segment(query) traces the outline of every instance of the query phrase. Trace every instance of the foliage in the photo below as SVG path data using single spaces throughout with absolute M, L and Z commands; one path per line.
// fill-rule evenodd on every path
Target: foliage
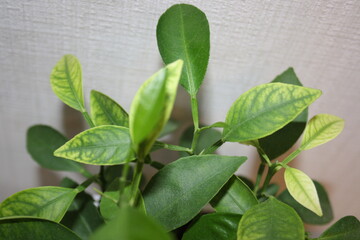
M 205 77 L 209 58 L 210 44 L 210 31 L 206 15 L 196 7 L 185 4 L 171 6 L 160 18 L 157 27 L 157 40 L 160 53 L 166 65 L 144 82 L 134 97 L 129 114 L 116 101 L 104 94 L 94 90 L 90 94 L 91 116 L 86 109 L 83 91 L 81 66 L 77 58 L 66 54 L 56 65 L 51 74 L 51 86 L 56 95 L 66 104 L 82 113 L 90 128 L 67 140 L 61 133 L 46 125 L 32 126 L 27 133 L 27 148 L 33 159 L 43 167 L 57 171 L 71 171 L 81 173 L 87 179 L 80 185 L 66 178 L 60 187 L 41 187 L 24 190 L 5 199 L 0 206 L 0 239 L 6 239 L 145 239 L 236 239 L 240 240 L 275 239 L 308 239 L 303 223 L 324 224 L 332 222 L 333 214 L 329 199 L 324 187 L 300 170 L 290 167 L 289 163 L 301 152 L 325 143 L 340 134 L 345 124 L 341 118 L 328 114 L 318 114 L 307 123 L 307 109 L 321 94 L 320 90 L 302 86 L 293 69 L 289 68 L 272 82 L 255 87 L 241 95 L 230 108 L 223 122 L 200 126 L 197 93 Z M 180 139 L 180 145 L 173 145 L 159 141 L 159 137 L 171 133 L 179 124 L 169 119 L 172 111 L 179 83 L 190 94 L 193 125 L 186 129 Z M 213 154 L 225 142 L 235 142 L 255 147 L 260 157 L 258 173 L 255 184 L 234 174 L 246 160 L 246 156 L 224 156 Z M 355 217 L 349 216 L 341 219 L 321 235 L 318 239 L 360 239 L 360 223 Z M 180 152 L 180 159 L 165 165 L 152 159 L 152 151 L 166 149 Z M 278 185 L 269 182 L 280 169 L 285 169 L 284 176 L 287 189 L 277 197 Z M 141 185 L 144 165 L 150 165 L 158 170 L 145 187 Z M 92 183 L 99 185 L 101 199 L 98 205 L 86 191 Z M 303 132 L 301 146 L 280 161 L 276 158 L 286 152 L 294 145 Z M 99 174 L 94 174 L 86 170 L 86 165 L 99 165 Z M 204 211 L 204 206 L 212 206 L 211 213 Z

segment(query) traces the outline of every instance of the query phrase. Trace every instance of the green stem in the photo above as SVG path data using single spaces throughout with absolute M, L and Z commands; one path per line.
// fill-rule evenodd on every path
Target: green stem
M 203 152 L 200 153 L 200 155 L 211 154 L 216 151 L 219 147 L 223 145 L 226 142 L 222 139 L 219 140 L 211 146 L 203 151 Z
M 84 168 L 81 168 L 80 173 L 80 174 L 86 178 L 90 178 L 94 175 L 93 174 Z
M 154 145 L 163 148 L 174 151 L 179 151 L 184 152 L 191 153 L 191 149 L 184 147 L 176 145 L 168 144 L 163 142 L 157 141 L 156 141 Z
M 278 170 L 279 170 L 275 164 L 274 164 L 270 167 L 269 167 L 266 178 L 265 179 L 264 183 L 261 190 L 260 194 L 264 193 L 268 186 L 272 178 Z
M 120 207 L 124 200 L 123 195 L 127 180 L 128 173 L 130 168 L 130 162 L 128 161 L 127 160 L 123 167 L 122 172 L 120 179 L 119 186 L 119 193 L 118 206 Z
M 191 106 L 193 119 L 194 127 L 194 132 L 196 132 L 199 128 L 199 118 L 198 107 L 198 103 L 196 95 L 195 96 L 191 96 Z
M 269 167 L 273 166 L 272 165 L 272 164 L 269 158 L 263 149 L 259 146 L 257 146 L 258 153 L 259 153 L 264 160 L 265 160 Z
M 154 167 L 154 168 L 159 170 L 163 168 L 165 165 L 159 162 L 155 161 L 151 161 L 150 164 L 150 166 Z
M 300 148 L 296 150 L 286 157 L 285 159 L 282 163 L 286 165 L 287 164 L 289 163 L 296 157 L 300 154 L 302 150 Z
M 144 162 L 144 158 L 143 156 L 139 156 L 135 169 L 135 170 L 132 183 L 132 189 L 131 193 L 130 206 L 135 206 L 136 202 L 137 204 L 138 195 L 138 191 L 142 175 L 142 173 Z
M 95 125 L 92 120 L 87 111 L 85 109 L 83 112 L 82 110 L 82 115 L 83 115 L 86 121 L 90 127 L 91 128 L 95 127 Z
M 257 173 L 256 184 L 255 182 L 254 193 L 256 194 L 259 188 L 260 184 L 264 171 L 265 167 L 265 163 L 263 162 L 261 162 L 258 169 Z
M 98 178 L 98 175 L 93 175 L 93 176 L 89 178 L 82 183 L 76 188 L 79 191 L 77 192 L 81 192 L 83 191 Z
M 200 137 L 200 133 L 199 129 L 195 130 L 194 131 L 193 138 L 191 148 L 191 154 L 194 154 L 195 150 L 197 146 L 199 135 Z

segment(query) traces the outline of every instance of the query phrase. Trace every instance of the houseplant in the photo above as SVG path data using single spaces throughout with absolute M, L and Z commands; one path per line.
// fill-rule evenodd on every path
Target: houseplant
M 260 85 L 242 94 L 230 108 L 224 121 L 207 126 L 200 126 L 198 112 L 197 93 L 205 76 L 210 50 L 209 26 L 205 14 L 192 5 L 179 4 L 170 8 L 160 17 L 157 28 L 157 37 L 159 50 L 166 66 L 149 78 L 140 88 L 134 98 L 129 114 L 111 98 L 100 92 L 92 91 L 90 99 L 91 116 L 85 107 L 83 95 L 80 63 L 73 55 L 66 55 L 57 63 L 51 74 L 51 86 L 56 95 L 66 104 L 82 113 L 90 128 L 69 140 L 53 128 L 43 125 L 37 125 L 30 128 L 27 134 L 27 150 L 41 166 L 54 170 L 73 171 L 81 174 L 87 179 L 79 185 L 66 177 L 59 187 L 41 187 L 24 190 L 11 196 L 0 204 L 0 239 L 171 239 L 176 234 L 183 239 L 309 239 L 302 223 L 323 224 L 332 221 L 332 212 L 326 192 L 319 182 L 314 182 L 303 172 L 288 165 L 301 152 L 334 139 L 342 131 L 344 124 L 343 119 L 327 114 L 318 114 L 307 123 L 307 107 L 321 95 L 321 90 L 302 87 L 292 67 L 276 77 L 272 83 Z M 157 140 L 169 119 L 175 98 L 178 82 L 190 94 L 194 130 L 187 131 L 182 138 L 181 145 L 171 145 Z M 258 175 L 254 184 L 233 175 L 247 157 L 214 155 L 215 150 L 227 142 L 238 142 L 256 147 L 260 156 Z M 317 239 L 360 239 L 360 222 L 354 217 L 349 216 L 340 219 Z M 151 158 L 151 153 L 162 148 L 181 152 L 183 157 L 165 166 Z M 159 170 L 144 189 L 140 189 L 143 167 L 146 163 Z M 276 195 L 277 186 L 271 183 L 272 177 L 283 167 L 287 191 Z M 101 196 L 100 207 L 95 206 L 94 201 L 85 191 L 93 182 L 98 184 L 97 191 Z M 293 145 L 302 134 L 300 147 L 280 162 L 276 159 Z M 93 174 L 87 171 L 83 164 L 99 165 L 99 174 Z M 210 202 L 214 213 L 204 214 L 200 211 Z

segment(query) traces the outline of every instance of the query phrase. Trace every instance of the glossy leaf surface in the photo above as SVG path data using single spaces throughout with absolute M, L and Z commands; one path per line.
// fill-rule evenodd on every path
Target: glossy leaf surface
M 202 216 L 187 230 L 183 236 L 182 240 L 233 240 L 237 240 L 237 230 L 239 222 L 241 218 L 241 215 L 228 213 L 213 213 L 207 214 Z
M 264 151 L 270 159 L 274 159 L 284 153 L 292 147 L 296 142 L 299 138 L 303 132 L 305 128 L 308 116 L 308 111 L 306 108 L 301 114 L 297 116 L 294 120 L 286 125 L 282 128 L 270 135 L 264 138 L 259 139 L 259 144 Z M 276 77 L 272 82 L 277 82 L 291 84 L 299 86 L 303 86 L 296 75 L 293 68 L 289 68 L 281 74 Z
M 239 223 L 237 235 L 238 239 L 245 240 L 302 240 L 305 238 L 304 233 L 304 227 L 300 218 L 292 208 L 270 196 L 268 200 L 253 207 L 244 214 Z
M 84 105 L 84 101 L 82 83 L 82 73 L 81 66 L 78 60 L 75 56 L 69 55 L 64 55 L 60 60 L 53 69 L 51 73 L 50 80 L 52 88 L 54 92 L 64 103 L 73 108 L 82 112 L 86 111 L 85 110 Z
M 37 217 L 59 222 L 62 218 L 66 212 L 75 197 L 79 191 L 76 189 L 57 187 L 38 187 L 24 190 L 14 194 L 3 201 L 0 205 L 0 217 L 22 216 L 26 216 Z
M 136 94 L 131 105 L 130 116 L 130 132 L 136 154 L 140 148 L 144 157 L 150 150 L 157 137 L 158 137 L 169 118 L 172 110 L 176 95 L 177 88 L 182 68 L 183 62 L 180 60 L 168 65 L 156 73 L 146 81 L 145 81 Z
M 302 150 L 307 150 L 315 147 L 325 143 L 333 139 L 341 133 L 344 127 L 344 120 L 336 116 L 328 114 L 318 114 L 311 119 L 305 129 L 304 136 L 300 148 Z
M 313 182 L 306 174 L 299 170 L 291 167 L 287 167 L 285 171 L 284 177 L 287 189 L 293 198 L 302 205 L 315 213 L 320 217 L 323 215 L 318 195 L 315 186 Z
M 119 126 L 128 127 L 129 123 L 128 115 L 124 109 L 117 103 L 112 99 L 106 95 L 98 91 L 92 90 L 90 97 L 90 102 L 92 118 L 96 126 L 105 125 L 115 125 Z
M 342 218 L 334 224 L 321 235 L 317 240 L 359 240 L 360 238 L 360 223 L 358 219 L 356 217 L 352 216 L 347 216 Z
M 39 218 L 35 218 L 21 217 L 19 218 L 4 218 L 0 219 L 0 239 L 9 240 L 33 240 L 37 239 L 48 240 L 57 240 L 61 239 L 72 240 L 80 240 L 82 239 L 73 232 L 59 223 Z
M 246 157 L 235 157 L 212 155 L 207 155 L 193 156 L 182 158 L 174 162 L 167 165 L 158 172 L 150 181 L 143 193 L 145 205 L 148 215 L 152 216 L 168 230 L 172 230 L 183 225 L 192 219 L 215 195 L 244 161 L 246 160 Z
M 321 91 L 316 89 L 307 88 L 288 84 L 278 83 L 270 83 L 257 86 L 242 94 L 234 103 L 227 114 L 226 121 L 228 127 L 224 128 L 223 137 L 226 141 L 237 142 L 249 141 L 261 138 L 271 134 L 280 129 L 290 122 L 294 120 L 301 112 L 321 95 Z
M 313 180 L 318 196 L 319 196 L 319 200 L 323 214 L 321 217 L 315 214 L 315 213 L 304 207 L 300 204 L 292 197 L 288 191 L 289 190 L 286 190 L 279 195 L 278 199 L 292 207 L 293 207 L 305 223 L 312 224 L 325 224 L 330 222 L 333 218 L 333 213 L 331 205 L 327 194 L 323 186 L 319 183 Z
M 115 165 L 124 163 L 127 159 L 132 154 L 131 141 L 128 129 L 124 127 L 114 126 L 99 126 L 85 131 L 77 135 L 61 147 L 54 152 L 55 156 L 61 157 L 88 164 L 97 165 Z
M 98 230 L 89 240 L 117 240 L 121 239 L 128 240 L 153 240 L 158 239 L 165 240 L 169 240 L 173 239 L 170 236 L 163 228 L 142 212 L 135 209 L 129 208 L 121 208 L 116 217 Z
M 212 198 L 211 204 L 214 209 L 218 212 L 231 213 L 243 214 L 254 205 L 258 204 L 258 201 L 254 194 L 244 182 L 236 176 L 232 176 L 230 179 L 213 199 Z
M 209 60 L 210 44 L 210 34 L 209 25 L 205 14 L 200 10 L 192 5 L 182 4 L 176 4 L 169 8 L 159 19 L 157 27 L 157 42 L 160 53 L 165 64 L 168 64 L 178 59 L 182 59 L 184 62 L 184 66 L 181 78 L 180 83 L 190 95 L 195 96 L 204 78 Z
M 67 138 L 57 131 L 49 126 L 43 125 L 36 125 L 29 128 L 27 132 L 27 137 L 26 141 L 28 151 L 34 160 L 40 165 L 45 168 L 53 170 L 62 171 L 66 171 L 83 172 L 84 170 L 80 164 L 70 160 L 53 156 L 54 151 L 61 146 L 67 142 Z

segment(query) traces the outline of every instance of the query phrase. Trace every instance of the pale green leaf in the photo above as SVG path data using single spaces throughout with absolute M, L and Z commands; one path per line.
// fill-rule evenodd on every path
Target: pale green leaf
M 246 184 L 242 180 L 235 176 L 232 177 L 213 199 L 211 200 L 211 204 L 215 209 L 218 212 L 232 213 L 243 214 L 254 205 L 258 204 L 258 201 L 254 194 Z
M 121 164 L 133 158 L 130 135 L 127 128 L 118 126 L 107 126 L 101 126 L 89 129 L 77 135 L 60 148 L 55 151 L 55 156 L 61 157 L 88 164 L 97 165 L 114 165 Z
M 209 25 L 205 14 L 200 10 L 192 5 L 182 4 L 176 4 L 169 8 L 159 19 L 157 27 L 157 42 L 160 53 L 165 64 L 168 64 L 178 59 L 182 59 L 184 62 L 184 66 L 181 78 L 180 83 L 187 91 L 190 95 L 195 96 L 200 87 L 205 75 L 209 59 L 210 45 L 210 34 Z
M 95 233 L 90 239 L 91 240 L 144 240 L 171 240 L 172 238 L 163 228 L 150 218 L 140 211 L 135 209 L 126 207 L 127 208 L 121 208 L 116 214 L 115 218 L 99 229 Z
M 54 92 L 64 103 L 73 108 L 82 112 L 85 112 L 84 101 L 82 83 L 82 73 L 81 66 L 78 60 L 75 56 L 69 55 L 64 55 L 60 60 L 53 69 L 51 73 L 50 80 L 52 88 Z
M 129 119 L 130 133 L 134 146 L 135 152 L 144 156 L 149 152 L 153 144 L 165 125 L 169 118 L 172 110 L 176 95 L 178 83 L 180 77 L 183 61 L 180 60 L 168 65 L 156 73 L 146 81 L 145 81 L 136 94 L 132 102 Z
M 143 194 L 147 213 L 158 221 L 169 231 L 177 228 L 185 224 L 198 214 L 203 207 L 210 201 L 238 168 L 246 159 L 246 157 L 236 157 L 212 155 L 207 155 L 195 156 L 195 155 L 180 159 L 167 165 L 158 172 L 150 181 L 146 187 Z
M 322 210 L 317 192 L 315 186 L 313 182 L 306 174 L 299 170 L 291 167 L 287 167 L 284 175 L 286 186 L 289 192 L 294 199 L 302 205 L 315 213 L 319 216 L 323 216 Z
M 52 187 L 40 187 L 27 189 L 14 194 L 3 201 L 0 205 L 0 217 L 21 216 L 25 216 L 38 217 L 47 219 L 58 222 L 60 221 L 66 212 L 79 190 L 75 189 L 58 187 Z
M 212 213 L 201 216 L 195 223 L 194 222 L 191 226 L 184 234 L 182 240 L 237 240 L 237 230 L 239 222 L 242 216 L 238 214 L 224 213 Z
M 356 217 L 352 216 L 348 216 L 344 217 L 339 220 L 323 233 L 317 240 L 360 240 L 360 223 L 358 219 Z
M 62 158 L 56 157 L 53 154 L 56 149 L 65 144 L 68 139 L 60 133 L 54 129 L 49 126 L 43 125 L 36 125 L 29 128 L 27 132 L 27 137 L 26 141 L 27 149 L 33 159 L 40 165 L 45 168 L 52 169 L 50 170 L 64 171 L 85 172 L 84 168 L 80 164 L 73 161 Z
M 224 128 L 223 137 L 226 141 L 237 142 L 243 142 L 261 138 L 271 134 L 280 129 L 293 120 L 307 107 L 321 95 L 321 91 L 316 89 L 307 88 L 283 83 L 268 83 L 253 88 L 240 96 L 234 103 L 227 114 L 226 121 L 228 127 Z
M 80 240 L 82 239 L 73 232 L 64 226 L 58 223 L 48 220 L 39 218 L 21 217 L 16 218 L 14 217 L 0 219 L 0 239 L 7 240 L 39 240 L 37 239 L 46 240 L 57 240 L 61 239 L 68 240 Z
M 302 150 L 307 150 L 315 147 L 325 143 L 333 139 L 341 133 L 344 127 L 344 120 L 336 116 L 328 114 L 318 114 L 311 119 L 307 125 L 305 129 L 304 136 L 300 148 Z
M 268 200 L 253 207 L 246 212 L 241 219 L 238 227 L 237 238 L 239 240 L 304 240 L 304 227 L 300 218 L 292 208 L 270 196 Z
M 92 90 L 90 96 L 90 102 L 92 118 L 96 126 L 105 125 L 116 125 L 126 127 L 129 125 L 128 121 L 128 115 L 126 111 L 117 103 L 112 99 L 106 95 L 98 91 Z

